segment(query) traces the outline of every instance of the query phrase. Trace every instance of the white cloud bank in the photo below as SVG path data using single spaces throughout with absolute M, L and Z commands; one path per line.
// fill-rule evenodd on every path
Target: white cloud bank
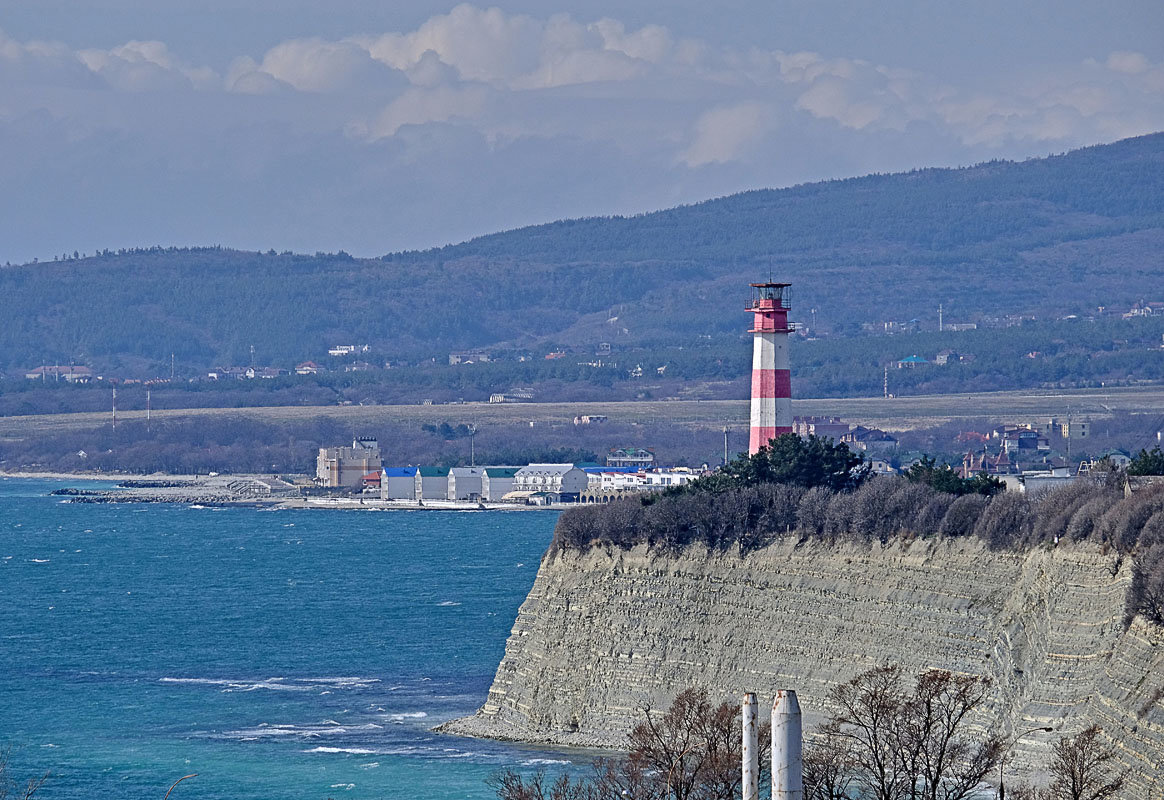
M 512 170 L 536 165 L 537 174 L 521 179 L 525 195 L 562 200 L 494 203 L 511 215 L 481 222 L 501 227 L 553 215 L 635 210 L 746 188 L 933 163 L 957 163 L 1046 152 L 1164 129 L 1164 66 L 1135 51 L 1100 53 L 1082 63 L 1048 65 L 1044 72 L 964 85 L 947 85 L 925 74 L 839 55 L 714 46 L 653 24 L 631 29 L 616 19 L 581 20 L 562 14 L 543 18 L 463 4 L 410 30 L 285 41 L 260 54 L 239 54 L 224 71 L 188 63 L 159 41 L 133 41 L 108 49 L 72 49 L 57 42 L 17 41 L 0 33 L 0 143 L 7 143 L 11 162 L 67 161 L 84 173 L 76 142 L 138 142 L 97 157 L 126 159 L 124 174 L 132 174 L 135 157 L 206 172 L 199 180 L 239 174 L 238 137 L 267 136 L 267 146 L 251 150 L 246 171 L 281 158 L 340 164 L 361 190 L 339 196 L 308 169 L 296 186 L 328 203 L 375 203 L 389 217 L 397 206 L 368 194 L 385 183 L 419 187 L 408 202 L 428 202 L 439 217 L 443 193 L 459 191 L 458 180 L 497 180 L 482 196 L 503 197 Z M 46 116 L 67 133 L 56 146 L 51 137 L 22 136 L 20 124 Z M 480 231 L 464 225 L 464 208 L 453 225 L 434 221 L 424 234 L 436 241 Z M 392 240 L 393 232 L 378 249 L 428 242 Z

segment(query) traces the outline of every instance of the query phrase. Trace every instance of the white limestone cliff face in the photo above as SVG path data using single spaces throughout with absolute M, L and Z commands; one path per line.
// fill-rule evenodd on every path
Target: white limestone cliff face
M 796 688 L 810 723 L 824 711 L 828 689 L 870 667 L 887 662 L 900 663 L 910 675 L 931 667 L 988 676 L 995 682 L 988 709 L 974 723 L 982 728 L 1000 721 L 1006 732 L 1048 724 L 1058 732 L 1029 738 L 1016 747 L 1015 774 L 1040 769 L 1059 730 L 1071 734 L 1094 721 L 1103 727 L 1130 771 L 1130 797 L 1164 796 L 1164 630 L 1138 619 L 1126 632 L 1121 621 L 1131 565 L 1090 546 L 1063 546 L 1024 553 L 991 552 L 977 539 L 900 542 L 885 546 L 778 543 L 746 556 L 692 549 L 676 557 L 650 553 L 644 549 L 560 553 L 546 558 L 514 625 L 487 701 L 475 716 L 448 723 L 443 729 L 458 734 L 575 746 L 619 747 L 646 707 L 664 707 L 679 689 L 703 685 L 726 699 L 749 689 L 770 697 L 777 688 Z

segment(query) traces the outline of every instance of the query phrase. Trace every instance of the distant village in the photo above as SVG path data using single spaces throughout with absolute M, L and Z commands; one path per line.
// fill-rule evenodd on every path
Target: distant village
M 315 360 L 309 359 L 289 367 L 255 364 L 214 367 L 187 381 L 271 380 L 285 377 L 370 372 L 437 362 L 436 357 L 423 362 L 377 358 L 373 346 L 366 344 L 334 344 Z M 918 333 L 923 331 L 960 332 L 989 328 L 1008 328 L 1037 320 L 1035 316 L 1021 314 L 1001 316 L 977 315 L 976 322 L 945 322 L 940 308 L 936 325 L 918 320 L 886 320 L 862 323 L 861 328 L 866 334 L 891 336 Z M 118 385 L 154 385 L 171 383 L 176 379 L 174 366 L 171 362 L 171 374 L 150 379 L 128 378 L 97 373 L 91 366 L 82 364 L 43 364 L 26 370 L 22 375 L 29 381 L 87 384 L 95 381 Z M 539 353 L 509 354 L 509 359 L 523 362 L 535 359 L 553 360 L 583 357 L 576 364 L 591 367 L 617 366 L 610 362 L 616 348 L 609 342 L 600 342 L 592 347 L 548 350 Z M 886 361 L 886 368 L 907 369 L 931 365 L 942 366 L 976 361 L 976 354 L 945 348 L 935 353 L 902 353 L 898 359 Z M 1101 306 L 1091 316 L 1067 315 L 1060 320 L 1112 318 L 1132 319 L 1164 317 L 1164 301 L 1141 301 L 1124 310 Z M 484 349 L 450 351 L 446 357 L 448 366 L 480 364 L 499 360 L 499 356 Z M 620 367 L 628 378 L 641 378 L 648 375 L 666 376 L 667 365 L 624 364 Z M 522 402 L 534 399 L 532 388 L 516 387 L 511 391 L 493 394 L 489 402 Z M 810 323 L 795 323 L 793 332 L 801 339 L 828 338 L 828 334 L 816 328 L 814 308 Z M 1026 354 L 1027 358 L 1035 359 L 1043 355 L 1037 351 Z

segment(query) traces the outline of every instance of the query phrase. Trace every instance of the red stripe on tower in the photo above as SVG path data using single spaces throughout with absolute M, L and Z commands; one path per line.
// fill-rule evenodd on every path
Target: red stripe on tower
M 751 284 L 752 296 L 746 310 L 754 315 L 751 331 L 754 335 L 749 453 L 754 454 L 779 435 L 792 432 L 791 389 L 788 350 L 788 336 L 789 284 L 769 283 Z

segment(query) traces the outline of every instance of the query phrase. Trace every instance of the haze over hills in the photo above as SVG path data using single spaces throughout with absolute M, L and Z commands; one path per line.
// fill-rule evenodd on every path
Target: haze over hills
M 444 357 L 449 350 L 592 344 L 663 346 L 736 336 L 744 329 L 742 304 L 747 282 L 770 277 L 794 284 L 794 317 L 806 321 L 815 308 L 818 328 L 836 334 L 858 333 L 863 322 L 916 318 L 935 322 L 940 302 L 947 322 L 1021 313 L 1046 318 L 1164 298 L 1164 133 L 1022 162 L 993 162 L 963 169 L 929 169 L 740 194 L 641 216 L 571 220 L 500 233 L 453 246 L 368 259 L 326 254 L 306 255 L 242 252 L 219 248 L 138 250 L 0 269 L 0 370 L 53 362 L 107 364 L 125 361 L 169 363 L 171 353 L 188 365 L 247 363 L 253 345 L 261 363 L 289 365 L 340 343 L 369 343 L 379 359 Z

